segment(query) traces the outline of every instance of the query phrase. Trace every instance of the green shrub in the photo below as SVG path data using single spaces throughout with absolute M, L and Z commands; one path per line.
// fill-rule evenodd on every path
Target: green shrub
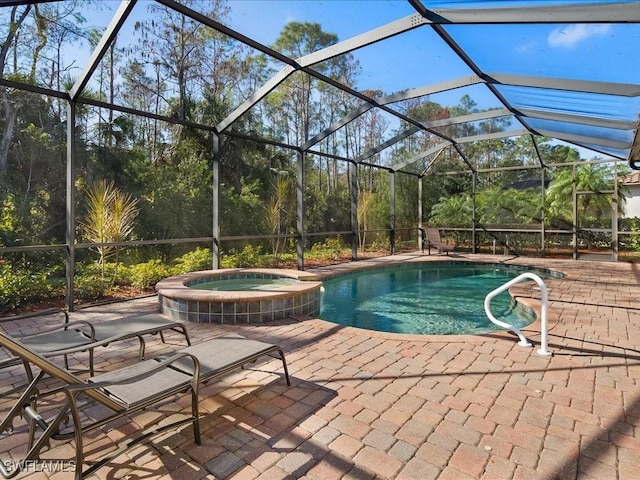
M 106 296 L 111 287 L 111 281 L 108 279 L 102 279 L 100 275 L 84 274 L 75 277 L 74 284 L 74 291 L 76 299 L 83 301 L 91 301 Z
M 196 248 L 196 249 L 183 255 L 176 259 L 173 269 L 174 274 L 180 274 L 202 270 L 210 270 L 212 267 L 212 253 L 211 249 L 205 248 Z
M 640 218 L 634 217 L 628 220 L 629 224 L 629 231 L 634 233 L 628 237 L 625 236 L 621 238 L 628 238 L 628 242 L 631 247 L 634 251 L 640 251 Z
M 390 240 L 386 234 L 380 233 L 376 233 L 375 238 L 371 244 L 371 251 L 379 251 L 383 250 L 385 251 L 389 251 L 391 247 Z
M 156 259 L 129 267 L 129 271 L 132 285 L 141 288 L 148 288 L 153 286 L 159 281 L 172 275 L 171 269 L 160 260 Z
M 107 285 L 122 284 L 131 284 L 129 268 L 125 265 L 121 263 L 107 262 L 104 266 L 104 273 L 102 267 L 95 262 L 90 262 L 88 263 L 77 264 L 76 269 L 77 274 L 79 277 L 98 278 Z
M 12 268 L 9 264 L 0 264 L 0 310 L 5 311 L 17 308 L 21 306 L 49 299 L 55 294 L 55 289 L 48 280 L 48 274 L 44 272 L 31 273 Z
M 232 251 L 229 255 L 224 257 L 221 261 L 222 268 L 245 268 L 250 267 L 257 268 L 269 266 L 271 263 L 271 255 L 264 255 L 260 246 L 246 245 L 240 252 Z

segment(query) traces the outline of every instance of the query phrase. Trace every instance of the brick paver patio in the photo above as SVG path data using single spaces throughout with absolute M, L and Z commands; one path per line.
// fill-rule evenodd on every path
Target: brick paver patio
M 551 268 L 568 274 L 566 278 L 548 280 L 551 358 L 538 355 L 539 324 L 526 329 L 528 338 L 536 343 L 534 348 L 519 347 L 512 334 L 436 337 L 369 332 L 314 319 L 298 318 L 267 325 L 230 326 L 189 324 L 190 334 L 195 343 L 231 330 L 284 347 L 292 378 L 292 386 L 287 388 L 278 361 L 257 364 L 202 388 L 203 445 L 195 445 L 189 428 L 168 433 L 131 450 L 97 472 L 97 478 L 197 480 L 201 478 L 258 479 L 306 478 L 320 480 L 345 479 L 635 479 L 640 478 L 640 333 L 639 266 L 632 264 L 454 254 L 448 257 L 411 255 L 388 257 L 374 262 L 451 259 L 511 263 Z M 156 309 L 155 297 L 82 310 L 71 314 L 74 319 L 104 318 Z M 137 341 L 116 343 L 95 353 L 97 370 L 110 370 L 136 361 Z M 179 396 L 132 418 L 136 425 L 148 426 L 189 407 L 189 396 Z M 86 449 L 94 459 L 132 432 L 131 425 L 118 423 L 105 434 L 88 435 Z M 5 413 L 16 396 L 5 392 L 25 380 L 20 367 L 0 370 L 0 410 Z M 23 422 L 17 421 L 15 434 L 0 439 L 3 461 L 24 454 L 27 439 Z M 154 338 L 148 344 L 148 357 L 184 346 L 182 335 L 167 334 L 167 345 Z M 71 473 L 40 468 L 20 477 L 34 480 L 71 478 Z M 72 442 L 53 442 L 46 459 L 72 459 Z M 362 266 L 365 262 L 333 267 L 342 269 Z M 76 366 L 86 360 L 81 354 L 72 359 Z

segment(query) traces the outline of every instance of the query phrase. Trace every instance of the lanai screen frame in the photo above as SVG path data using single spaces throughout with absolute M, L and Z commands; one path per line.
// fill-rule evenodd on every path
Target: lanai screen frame
M 416 176 L 421 193 L 422 180 L 428 173 L 428 167 L 420 174 L 403 171 L 409 165 L 431 155 L 436 156 L 445 148 L 454 149 L 467 166 L 474 180 L 479 172 L 459 148 L 461 144 L 489 139 L 525 135 L 530 137 L 538 156 L 541 176 L 547 167 L 537 148 L 536 137 L 550 137 L 611 156 L 614 162 L 625 161 L 633 168 L 638 168 L 640 147 L 638 143 L 637 124 L 607 120 L 606 126 L 635 131 L 633 143 L 534 129 L 529 124 L 528 119 L 548 119 L 603 127 L 603 120 L 532 109 L 517 109 L 497 90 L 500 85 L 523 86 L 542 89 L 635 97 L 640 96 L 640 85 L 524 76 L 484 72 L 446 30 L 447 25 L 508 23 L 513 24 L 540 23 L 562 24 L 573 23 L 640 23 L 640 2 L 612 2 L 601 4 L 567 4 L 472 9 L 458 8 L 432 10 L 419 0 L 407 0 L 416 13 L 298 59 L 290 58 L 240 33 L 173 0 L 154 0 L 158 3 L 200 22 L 287 65 L 217 126 L 203 125 L 95 100 L 81 96 L 97 66 L 138 0 L 123 0 L 75 85 L 67 92 L 55 91 L 0 78 L 1 85 L 59 98 L 68 102 L 67 129 L 67 207 L 66 244 L 58 246 L 2 248 L 6 252 L 26 250 L 64 248 L 67 253 L 67 307 L 73 308 L 73 276 L 75 269 L 75 249 L 88 247 L 75 242 L 75 139 L 73 134 L 77 105 L 85 104 L 202 129 L 213 133 L 213 220 L 211 237 L 195 239 L 169 239 L 158 241 L 121 242 L 130 245 L 211 241 L 213 249 L 213 268 L 219 268 L 221 236 L 220 231 L 219 192 L 220 138 L 227 135 L 290 149 L 297 153 L 297 226 L 296 237 L 298 269 L 304 269 L 305 232 L 304 227 L 304 161 L 308 154 L 326 157 L 326 153 L 314 149 L 315 145 L 369 109 L 379 109 L 406 123 L 409 128 L 357 158 L 331 157 L 348 163 L 351 174 L 351 192 L 352 258 L 357 258 L 357 193 L 355 189 L 358 165 L 367 165 L 389 171 L 390 186 L 390 224 L 391 254 L 395 253 L 395 209 L 394 180 L 396 173 Z M 430 27 L 472 71 L 472 76 L 414 89 L 376 99 L 367 96 L 313 69 L 316 64 L 413 29 Z M 234 131 L 232 127 L 237 119 L 294 72 L 302 72 L 337 88 L 362 101 L 362 105 L 349 115 L 301 145 L 291 145 Z M 469 116 L 434 122 L 421 122 L 407 116 L 390 106 L 395 102 L 474 84 L 483 84 L 502 102 L 502 108 Z M 442 138 L 442 143 L 399 164 L 385 166 L 367 163 L 369 158 L 417 131 L 425 131 Z M 520 130 L 462 138 L 450 138 L 435 130 L 438 126 L 510 115 L 522 126 Z M 626 159 L 606 152 L 607 147 L 630 152 Z M 418 198 L 418 232 L 422 227 L 422 200 Z M 41 2 L 10 0 L 6 6 Z M 617 242 L 617 227 L 614 231 L 614 255 Z M 540 229 L 544 246 L 544 224 Z M 472 239 L 476 237 L 474 220 Z

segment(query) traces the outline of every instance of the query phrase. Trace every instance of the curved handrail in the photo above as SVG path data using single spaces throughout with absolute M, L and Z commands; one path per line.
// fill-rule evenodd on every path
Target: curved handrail
M 484 305 L 485 311 L 488 317 L 494 324 L 513 332 L 520 338 L 519 345 L 524 346 L 533 346 L 526 338 L 518 328 L 505 322 L 496 319 L 490 311 L 490 302 L 496 296 L 509 288 L 513 285 L 527 279 L 534 280 L 540 288 L 541 294 L 541 346 L 536 352 L 541 355 L 551 355 L 547 348 L 548 347 L 547 316 L 548 292 L 547 288 L 542 279 L 537 275 L 529 272 L 525 272 L 489 293 L 485 299 Z

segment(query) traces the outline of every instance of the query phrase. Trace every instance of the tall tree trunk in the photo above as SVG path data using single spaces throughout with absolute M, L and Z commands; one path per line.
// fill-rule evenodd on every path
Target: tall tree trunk
M 9 151 L 12 143 L 16 120 L 18 112 L 22 104 L 13 102 L 10 98 L 8 87 L 0 86 L 0 100 L 3 110 L 3 116 L 5 120 L 5 128 L 3 134 L 0 139 L 0 179 L 6 172 Z M 0 74 L 4 77 L 7 57 L 12 43 L 19 28 L 27 17 L 31 9 L 32 5 L 26 5 L 23 11 L 17 19 L 18 6 L 14 6 L 11 11 L 11 24 L 6 37 L 0 46 Z

